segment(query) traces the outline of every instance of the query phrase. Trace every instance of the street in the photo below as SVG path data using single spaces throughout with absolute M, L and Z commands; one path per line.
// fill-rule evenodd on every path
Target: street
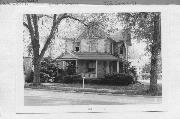
M 115 105 L 134 104 L 158 104 L 162 102 L 162 97 L 144 96 L 130 96 L 115 94 L 103 94 L 91 93 L 85 92 L 81 93 L 66 91 L 68 92 L 63 91 L 53 90 L 35 89 L 25 89 L 24 92 L 24 105 L 27 106 L 49 106 L 68 105 Z

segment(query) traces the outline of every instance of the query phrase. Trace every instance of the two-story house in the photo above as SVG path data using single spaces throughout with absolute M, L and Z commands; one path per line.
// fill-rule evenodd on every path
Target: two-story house
M 123 72 L 123 65 L 126 60 L 127 62 L 128 54 L 128 47 L 131 46 L 130 37 L 130 36 L 126 31 L 122 31 L 118 32 L 113 35 L 110 36 L 106 34 L 103 30 L 99 29 L 95 29 L 91 30 L 85 30 L 79 37 L 75 38 L 64 38 L 65 42 L 65 51 L 62 55 L 57 58 L 57 62 L 61 64 L 63 69 L 64 67 L 69 64 L 66 62 L 73 62 L 76 67 L 76 74 L 80 74 L 84 77 L 89 78 L 99 78 L 104 77 L 105 74 L 116 72 L 120 73 Z

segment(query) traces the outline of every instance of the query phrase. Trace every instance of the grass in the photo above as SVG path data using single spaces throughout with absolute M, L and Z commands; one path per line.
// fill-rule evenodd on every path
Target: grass
M 117 94 L 134 95 L 149 95 L 158 96 L 162 96 L 162 85 L 160 84 L 158 84 L 158 90 L 156 94 L 152 94 L 148 91 L 149 87 L 149 84 L 142 84 L 138 83 L 134 84 L 131 84 L 127 86 L 115 86 L 103 85 L 89 84 L 85 84 L 85 88 L 83 90 L 82 85 L 83 84 L 67 84 L 57 83 L 53 83 L 49 85 L 49 84 L 44 83 L 39 86 L 27 85 L 25 85 L 25 88 L 29 88 L 44 89 L 56 90 L 67 91 L 83 92 L 87 92 L 102 93 L 108 93 Z

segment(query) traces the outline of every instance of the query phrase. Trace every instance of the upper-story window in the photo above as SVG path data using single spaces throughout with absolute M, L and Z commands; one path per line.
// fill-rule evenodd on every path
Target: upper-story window
M 75 42 L 74 48 L 75 52 L 79 52 L 80 50 L 80 42 Z
M 79 47 L 75 47 L 75 51 L 78 52 L 79 52 Z
M 89 49 L 90 47 L 89 51 L 92 52 L 96 52 L 97 50 L 97 42 L 95 42 L 91 41 L 89 44 Z
M 120 47 L 120 52 L 119 53 L 123 55 L 124 53 L 125 47 L 123 43 Z
M 123 44 L 120 48 L 120 54 L 123 54 L 124 46 L 123 48 Z
M 114 54 L 114 45 L 115 44 L 111 43 L 111 54 Z

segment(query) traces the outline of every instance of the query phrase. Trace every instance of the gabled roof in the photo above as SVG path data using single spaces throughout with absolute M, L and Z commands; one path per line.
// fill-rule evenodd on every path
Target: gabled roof
M 67 51 L 65 52 L 55 59 L 63 59 L 61 60 L 66 59 L 77 59 L 78 57 L 72 53 L 71 53 Z
M 105 53 L 91 52 L 76 52 L 71 54 L 67 52 L 65 54 L 60 57 L 59 57 L 56 59 L 63 60 L 77 60 L 75 59 L 84 60 L 118 60 L 118 58 L 110 54 Z
M 88 30 L 87 26 L 77 39 L 81 39 L 79 40 L 84 39 L 88 39 L 86 38 L 90 39 L 99 38 L 103 39 L 107 37 L 107 34 L 103 29 L 99 28 L 89 28 Z
M 126 42 L 127 45 L 129 46 L 133 45 L 131 43 L 131 37 L 130 32 L 129 34 L 127 30 L 121 30 L 119 31 L 118 31 L 110 35 L 110 36 L 114 41 L 119 42 L 123 41 Z

